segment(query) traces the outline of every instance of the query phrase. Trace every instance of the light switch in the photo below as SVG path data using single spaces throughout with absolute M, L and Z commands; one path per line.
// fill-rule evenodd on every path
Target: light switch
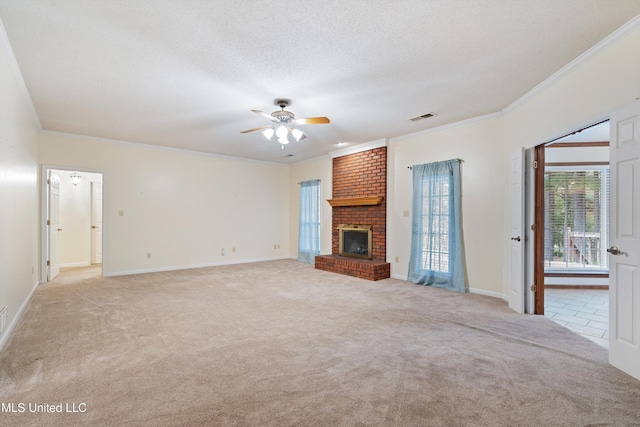
M 124 211 L 122 210 L 119 211 L 119 216 L 124 216 Z
M 410 211 L 408 210 L 404 210 L 403 212 L 403 216 L 405 217 L 409 217 L 410 215 Z

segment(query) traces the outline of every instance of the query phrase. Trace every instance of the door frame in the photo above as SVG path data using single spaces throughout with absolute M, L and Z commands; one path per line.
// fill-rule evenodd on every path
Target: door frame
M 536 163 L 534 185 L 534 198 L 535 202 L 534 213 L 534 270 L 534 284 L 535 288 L 534 297 L 534 314 L 544 315 L 544 222 L 544 183 L 545 161 L 545 144 L 536 145 L 534 155 Z
M 102 264 L 102 249 L 103 228 L 102 223 L 103 219 L 102 204 L 104 202 L 103 187 L 103 182 L 90 181 L 90 193 L 91 207 L 90 211 L 91 223 L 90 240 L 89 261 L 90 265 L 98 264 Z M 95 194 L 98 187 L 100 190 L 99 198 L 100 202 L 100 210 L 99 208 L 100 216 L 100 245 L 96 245 L 97 238 L 96 223 L 96 214 L 95 203 L 96 199 Z M 100 262 L 96 262 L 97 247 L 100 247 Z
M 555 141 L 581 131 L 602 124 L 611 120 L 607 117 L 548 141 L 535 146 L 535 162 L 536 160 L 534 191 L 535 196 L 534 211 L 534 264 L 533 268 L 534 272 L 534 283 L 535 287 L 534 298 L 534 304 L 535 310 L 533 314 L 544 315 L 544 224 L 544 184 L 545 162 L 545 147 Z
M 50 170 L 73 171 L 102 174 L 103 186 L 103 191 L 102 195 L 103 199 L 102 207 L 103 221 L 103 228 L 102 251 L 103 255 L 102 270 L 102 277 L 104 277 L 107 270 L 108 262 L 106 250 L 107 242 L 107 237 L 108 219 L 106 215 L 107 209 L 107 199 L 106 197 L 108 189 L 107 178 L 107 173 L 102 170 L 83 167 L 75 167 L 47 164 L 42 164 L 40 172 L 40 181 L 41 187 L 40 196 L 40 268 L 39 283 L 47 283 L 47 275 L 48 243 L 47 225 L 48 213 L 48 175 Z

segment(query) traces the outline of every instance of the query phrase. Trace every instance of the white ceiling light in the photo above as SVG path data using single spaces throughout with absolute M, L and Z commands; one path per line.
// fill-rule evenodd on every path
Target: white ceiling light
M 80 184 L 82 177 L 78 173 L 78 172 L 73 171 L 69 176 L 70 180 L 72 185 L 77 186 Z

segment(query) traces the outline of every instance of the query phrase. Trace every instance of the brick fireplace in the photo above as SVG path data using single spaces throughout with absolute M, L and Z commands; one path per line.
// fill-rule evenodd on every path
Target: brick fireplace
M 318 255 L 315 260 L 315 268 L 370 280 L 378 280 L 390 277 L 390 264 L 386 262 L 386 201 L 387 179 L 387 147 L 386 146 L 333 158 L 332 183 L 332 199 L 328 201 L 332 206 L 332 255 Z M 371 228 L 371 259 L 359 259 L 339 255 L 340 225 L 349 224 L 367 226 Z

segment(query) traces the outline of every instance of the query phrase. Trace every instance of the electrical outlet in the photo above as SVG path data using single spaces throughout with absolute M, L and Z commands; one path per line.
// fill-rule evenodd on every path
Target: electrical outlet
M 399 262 L 399 258 L 397 255 L 395 258 L 395 262 L 398 263 Z
M 151 253 L 147 253 L 147 258 L 150 259 L 151 257 Z
M 234 246 L 232 249 L 233 254 L 234 253 L 236 252 L 236 248 Z
M 274 244 L 273 247 L 274 250 L 277 249 L 277 244 Z
M 225 254 L 225 250 L 223 247 L 221 250 L 221 255 L 224 256 Z
M 280 249 L 280 244 L 277 244 L 277 249 Z

